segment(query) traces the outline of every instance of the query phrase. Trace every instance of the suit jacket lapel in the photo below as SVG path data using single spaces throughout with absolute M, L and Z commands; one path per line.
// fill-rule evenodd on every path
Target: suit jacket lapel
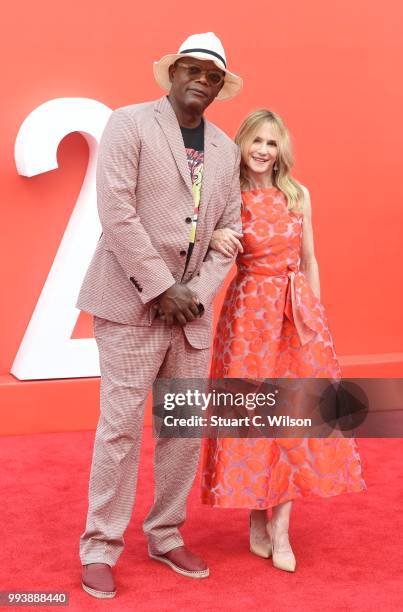
M 171 105 L 166 96 L 157 101 L 155 106 L 156 118 L 162 129 L 166 137 L 179 171 L 193 199 L 191 178 L 184 145 L 178 121 Z M 219 148 L 214 128 L 210 122 L 205 119 L 204 148 L 204 168 L 202 181 L 201 198 L 199 216 L 199 222 L 205 214 L 211 195 L 217 170 L 219 155 Z
M 192 188 L 190 172 L 186 156 L 186 153 L 182 136 L 177 118 L 171 105 L 166 96 L 163 97 L 155 104 L 156 118 L 162 129 L 166 137 L 179 171 L 183 179 L 191 194 L 192 194 Z
M 219 148 L 214 128 L 210 122 L 205 119 L 204 148 L 204 165 L 202 183 L 201 197 L 199 217 L 199 221 L 204 217 L 210 200 L 212 191 L 215 181 L 219 158 Z

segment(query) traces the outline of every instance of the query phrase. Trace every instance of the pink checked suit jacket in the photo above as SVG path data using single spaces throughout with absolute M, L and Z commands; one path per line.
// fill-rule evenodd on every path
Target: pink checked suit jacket
M 81 287 L 76 306 L 80 309 L 109 320 L 135 326 L 150 326 L 156 313 L 153 304 L 161 293 L 181 279 L 184 271 L 190 231 L 189 218 L 193 216 L 194 205 L 190 173 L 180 128 L 169 99 L 165 96 L 155 102 L 125 106 L 113 112 L 105 128 L 100 145 L 97 169 L 97 198 L 99 215 L 103 231 Z M 212 300 L 235 261 L 208 248 L 214 228 L 227 227 L 241 231 L 240 209 L 241 203 L 239 179 L 240 152 L 234 142 L 213 124 L 205 119 L 205 137 L 204 170 L 195 245 L 183 280 L 198 296 L 205 309 L 203 316 L 187 324 L 183 329 L 190 344 L 197 348 L 208 348 L 212 341 Z

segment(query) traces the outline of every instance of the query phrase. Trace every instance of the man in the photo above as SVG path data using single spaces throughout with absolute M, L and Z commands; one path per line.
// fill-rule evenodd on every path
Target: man
M 79 295 L 77 307 L 94 315 L 94 332 L 99 352 L 101 376 L 100 416 L 95 437 L 89 489 L 89 504 L 86 528 L 80 540 L 80 556 L 83 567 L 82 587 L 91 595 L 101 598 L 113 597 L 116 592 L 111 568 L 116 564 L 124 545 L 123 535 L 130 519 L 134 501 L 144 407 L 150 387 L 157 378 L 207 377 L 212 336 L 212 301 L 234 260 L 208 248 L 214 228 L 228 227 L 240 231 L 239 150 L 227 136 L 203 117 L 204 110 L 216 99 L 230 98 L 241 90 L 242 80 L 227 70 L 224 50 L 220 41 L 212 32 L 190 36 L 175 54 L 167 55 L 153 65 L 155 78 L 170 93 L 156 102 L 126 106 L 113 112 L 102 137 L 97 168 L 97 190 L 99 214 L 103 231 Z M 185 548 L 179 529 L 185 519 L 186 502 L 197 468 L 201 440 L 180 438 L 158 438 L 155 451 L 155 501 L 144 523 L 144 531 L 148 539 L 150 556 L 185 576 L 200 578 L 208 576 L 209 571 L 204 561 Z

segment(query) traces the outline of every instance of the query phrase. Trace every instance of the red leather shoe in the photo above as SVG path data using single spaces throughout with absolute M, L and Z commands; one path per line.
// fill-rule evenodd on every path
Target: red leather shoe
M 111 567 L 107 564 L 103 563 L 93 563 L 82 566 L 82 587 L 86 592 L 94 597 L 102 599 L 113 598 L 116 594 L 116 590 Z
M 166 564 L 174 571 L 182 575 L 193 578 L 204 578 L 209 576 L 209 569 L 203 560 L 199 557 L 195 555 L 184 546 L 179 546 L 162 555 L 154 554 L 149 550 L 149 556 L 155 560 Z

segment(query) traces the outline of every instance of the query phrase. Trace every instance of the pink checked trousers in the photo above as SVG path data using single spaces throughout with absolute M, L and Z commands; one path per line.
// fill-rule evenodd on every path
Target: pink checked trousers
M 196 349 L 189 344 L 180 326 L 169 327 L 157 318 L 150 327 L 131 326 L 94 317 L 94 333 L 98 347 L 101 373 L 100 414 L 95 437 L 89 487 L 89 505 L 85 530 L 80 539 L 80 556 L 82 564 L 101 562 L 114 566 L 124 548 L 124 533 L 131 517 L 135 496 L 145 403 L 149 390 L 157 377 L 167 378 L 208 377 L 210 349 Z M 151 552 L 162 554 L 184 543 L 179 531 L 186 517 L 186 501 L 197 470 L 201 440 L 192 438 L 157 438 L 154 459 L 154 474 L 155 486 L 154 503 L 143 524 Z

